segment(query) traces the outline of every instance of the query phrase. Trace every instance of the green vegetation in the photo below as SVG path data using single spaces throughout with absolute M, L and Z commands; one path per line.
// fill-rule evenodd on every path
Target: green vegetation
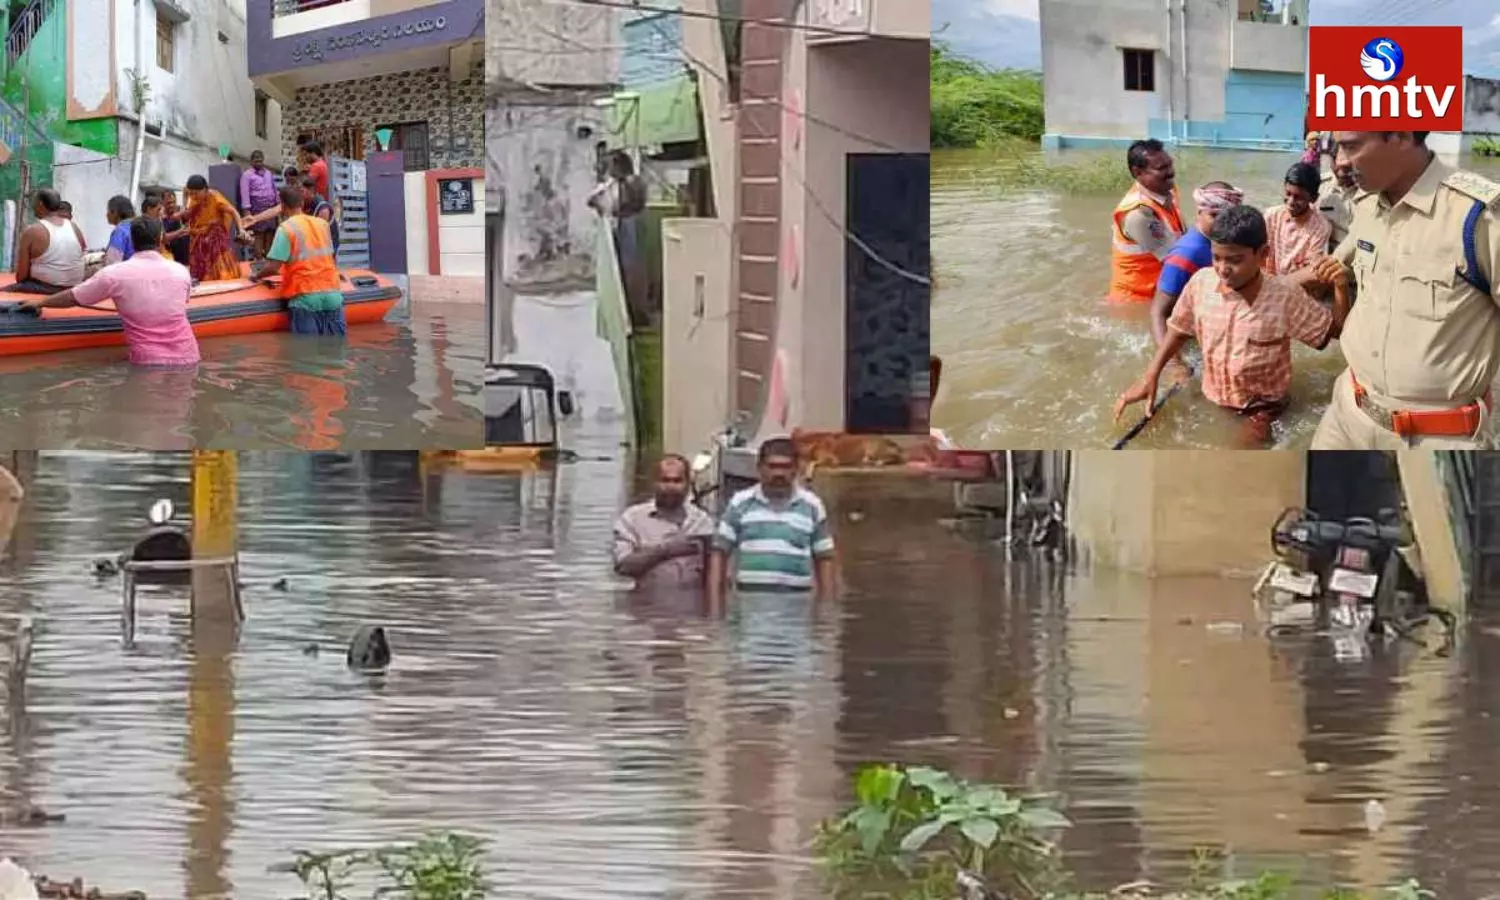
M 1042 81 L 1040 73 L 1021 70 L 998 70 L 954 54 L 942 41 L 932 41 L 930 70 L 931 143 L 934 148 L 978 148 L 1016 140 L 1036 143 L 1041 139 L 1044 125 Z
M 1471 152 L 1475 155 L 1487 157 L 1500 157 L 1500 140 L 1486 136 L 1476 138 L 1471 147 Z
M 1180 890 L 1153 894 L 1133 886 L 1106 893 L 1069 892 L 1056 838 L 1071 823 L 1042 796 L 1014 794 L 996 786 L 970 782 L 928 767 L 880 765 L 863 768 L 855 777 L 853 809 L 822 824 L 814 846 L 822 860 L 830 896 L 836 900 L 978 900 L 979 887 L 966 898 L 960 881 L 973 876 L 996 897 L 1060 900 L 1099 900 L 1122 896 L 1168 900 L 1283 900 L 1293 895 L 1292 878 L 1269 873 L 1250 880 L 1225 881 L 1212 874 L 1223 869 L 1222 857 L 1207 851 L 1198 854 L 1190 879 Z M 1382 892 L 1384 900 L 1423 900 L 1434 896 L 1412 880 Z M 1335 887 L 1321 893 L 1322 900 L 1362 900 L 1363 894 Z
M 396 845 L 370 850 L 344 850 L 329 852 L 298 851 L 293 860 L 285 869 L 301 881 L 305 891 L 304 900 L 351 900 L 354 883 L 363 878 L 375 882 L 371 898 L 401 898 L 405 900 L 479 900 L 485 896 L 487 886 L 480 863 L 482 842 L 474 838 L 449 832 L 434 832 L 411 844 Z

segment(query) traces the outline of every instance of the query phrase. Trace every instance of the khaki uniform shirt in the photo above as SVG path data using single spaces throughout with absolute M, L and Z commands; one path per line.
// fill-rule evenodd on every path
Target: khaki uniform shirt
M 690 501 L 684 503 L 681 518 L 670 516 L 657 508 L 655 500 L 629 506 L 617 520 L 614 531 L 613 558 L 616 565 L 637 550 L 662 544 L 675 537 L 710 538 L 715 532 L 714 520 L 703 509 Z M 644 589 L 693 587 L 704 585 L 704 554 L 665 560 L 642 575 L 637 581 L 637 586 Z
M 1323 174 L 1316 209 L 1332 224 L 1332 230 L 1330 250 L 1337 247 L 1346 237 L 1353 219 L 1356 202 L 1364 197 L 1365 193 L 1357 187 L 1341 187 L 1332 172 Z
M 1420 408 L 1451 407 L 1475 401 L 1488 390 L 1500 367 L 1500 299 L 1495 296 L 1496 277 L 1500 274 L 1500 185 L 1474 174 L 1455 170 L 1434 159 L 1410 191 L 1394 205 L 1381 195 L 1358 202 L 1349 235 L 1333 254 L 1352 267 L 1358 296 L 1339 340 L 1353 376 L 1373 393 Z M 1487 297 L 1460 276 L 1467 269 L 1462 236 L 1465 219 L 1477 200 L 1490 205 L 1477 224 L 1475 242 L 1480 271 L 1492 286 Z

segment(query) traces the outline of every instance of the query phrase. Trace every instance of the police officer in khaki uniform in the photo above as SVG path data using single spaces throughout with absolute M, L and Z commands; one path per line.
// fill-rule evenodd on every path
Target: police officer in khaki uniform
M 1346 163 L 1341 164 L 1335 159 L 1333 170 L 1322 175 L 1317 206 L 1320 213 L 1331 222 L 1332 230 L 1329 252 L 1333 252 L 1346 238 L 1353 219 L 1356 202 L 1366 195 L 1359 187 L 1353 176 L 1352 168 Z
M 1348 366 L 1335 383 L 1333 396 L 1312 440 L 1312 449 L 1389 450 L 1418 446 L 1430 449 L 1477 449 L 1490 447 L 1491 385 L 1500 369 L 1500 298 L 1494 287 L 1500 265 L 1500 184 L 1438 162 L 1425 145 L 1427 132 L 1336 132 L 1337 162 L 1350 164 L 1360 187 L 1374 195 L 1358 203 L 1348 237 L 1319 267 L 1318 277 L 1330 283 L 1344 265 L 1351 267 L 1359 295 L 1339 338 Z

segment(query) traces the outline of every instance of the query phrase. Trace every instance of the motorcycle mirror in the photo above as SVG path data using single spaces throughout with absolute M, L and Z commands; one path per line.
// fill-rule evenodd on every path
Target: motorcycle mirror
M 148 521 L 155 526 L 165 525 L 173 517 L 174 507 L 170 499 L 162 498 L 155 501 L 148 512 Z

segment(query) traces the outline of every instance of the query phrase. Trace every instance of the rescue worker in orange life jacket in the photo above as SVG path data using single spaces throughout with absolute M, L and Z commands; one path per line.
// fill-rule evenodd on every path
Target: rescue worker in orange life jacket
M 278 228 L 264 264 L 252 274 L 252 280 L 260 280 L 278 272 L 282 275 L 279 296 L 288 301 L 292 332 L 297 334 L 346 335 L 346 323 L 340 279 L 335 263 L 331 230 L 328 222 L 306 213 L 303 188 L 293 183 L 280 188 L 279 197 L 284 218 Z
M 1137 140 L 1127 149 L 1127 165 L 1135 181 L 1114 210 L 1111 227 L 1112 244 L 1109 300 L 1117 302 L 1149 302 L 1153 299 L 1164 259 L 1175 242 L 1186 231 L 1176 185 L 1173 159 L 1159 140 Z

